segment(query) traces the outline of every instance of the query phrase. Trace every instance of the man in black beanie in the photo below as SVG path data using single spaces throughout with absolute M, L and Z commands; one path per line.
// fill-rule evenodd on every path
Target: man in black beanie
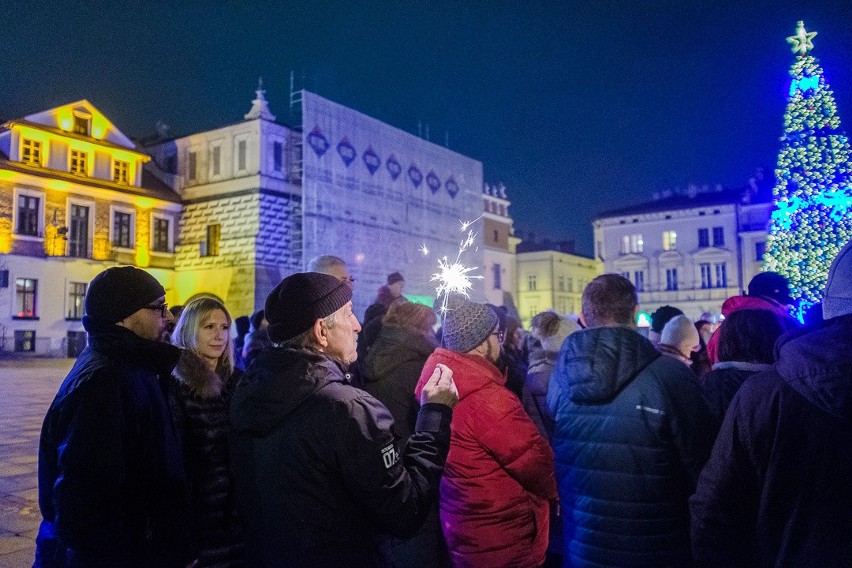
M 451 409 L 459 399 L 449 368 L 436 368 L 424 390 L 416 428 L 404 448 L 400 448 L 393 432 L 393 419 L 386 407 L 368 393 L 349 385 L 348 365 L 357 359 L 357 335 L 361 328 L 352 310 L 351 287 L 334 276 L 312 272 L 290 275 L 275 288 L 266 300 L 265 310 L 272 347 L 262 351 L 235 392 L 231 407 L 231 461 L 246 540 L 247 565 L 257 568 L 334 566 L 338 568 L 390 566 L 387 536 L 409 537 L 421 526 L 436 497 L 438 483 L 449 447 Z
M 131 266 L 112 267 L 97 275 L 88 286 L 83 324 L 89 335 L 89 346 L 85 349 L 62 384 L 44 420 L 39 447 L 39 503 L 43 519 L 37 539 L 35 567 L 110 567 L 153 568 L 186 567 L 192 559 L 186 556 L 187 484 L 180 441 L 167 400 L 168 377 L 179 358 L 180 349 L 162 342 L 163 334 L 174 321 L 165 301 L 165 289 L 149 273 Z

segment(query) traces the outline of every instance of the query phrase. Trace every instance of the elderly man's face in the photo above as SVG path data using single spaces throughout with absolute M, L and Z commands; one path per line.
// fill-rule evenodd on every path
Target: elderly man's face
M 323 349 L 327 356 L 347 364 L 355 362 L 357 358 L 357 336 L 362 327 L 352 310 L 352 303 L 351 301 L 335 312 L 334 325 L 326 330 L 327 345 Z
M 138 310 L 117 324 L 128 329 L 136 335 L 145 339 L 156 341 L 161 341 L 165 339 L 167 330 L 174 326 L 175 321 L 174 317 L 165 306 L 165 297 L 161 297 L 148 305 Z
M 344 283 L 348 285 L 350 289 L 354 289 L 354 280 L 351 275 L 346 265 L 337 264 L 332 266 L 327 269 L 327 274 L 333 276 Z

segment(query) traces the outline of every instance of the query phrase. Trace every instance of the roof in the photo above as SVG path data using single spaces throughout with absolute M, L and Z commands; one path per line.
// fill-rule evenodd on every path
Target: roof
M 91 186 L 97 188 L 117 191 L 121 193 L 153 198 L 175 203 L 181 203 L 182 199 L 178 194 L 154 176 L 147 168 L 143 167 L 142 172 L 142 187 L 116 183 L 109 180 L 80 176 L 66 172 L 36 166 L 32 166 L 19 162 L 11 161 L 0 152 L 0 169 L 7 170 L 49 179 L 54 179 Z
M 701 192 L 690 194 L 678 194 L 622 208 L 604 211 L 596 215 L 595 219 L 601 219 L 647 213 L 680 210 L 684 209 L 717 205 L 722 205 L 768 203 L 772 201 L 772 179 L 766 179 L 762 177 L 755 179 L 747 186 L 733 189 L 727 188 L 719 191 Z
M 53 127 L 23 119 L 13 119 L 1 124 L 0 126 L 7 128 L 14 124 L 25 126 L 64 137 L 83 141 L 108 148 L 116 149 L 137 154 L 146 158 L 151 157 L 133 147 L 124 146 L 102 139 L 98 139 Z

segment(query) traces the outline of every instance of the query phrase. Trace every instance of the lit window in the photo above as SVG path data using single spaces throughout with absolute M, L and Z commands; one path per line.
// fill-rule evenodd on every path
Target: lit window
M 115 211 L 114 215 L 113 232 L 113 238 L 112 243 L 114 247 L 128 248 L 132 248 L 132 214 L 124 212 Z
M 39 236 L 39 210 L 40 198 L 28 195 L 18 194 L 17 217 L 17 234 L 22 235 Z
M 16 281 L 16 302 L 15 317 L 20 318 L 33 318 L 37 317 L 37 306 L 36 302 L 37 284 L 37 280 L 28 278 L 18 278 Z
M 212 224 L 207 226 L 206 235 L 206 246 L 204 247 L 202 256 L 219 256 L 219 245 L 221 234 L 221 224 Z
M 723 288 L 727 287 L 726 265 L 724 262 L 720 264 L 715 264 L 715 286 L 718 288 Z
M 14 348 L 15 352 L 35 352 L 35 330 L 15 330 L 14 335 Z
M 114 160 L 113 167 L 113 179 L 116 183 L 127 184 L 129 183 L 129 163 L 126 161 Z
M 42 155 L 41 151 L 42 145 L 40 141 L 25 138 L 22 142 L 21 155 L 21 162 L 36 166 L 41 166 L 41 161 Z
M 635 253 L 643 253 L 644 243 L 643 238 L 641 234 L 633 234 L 631 235 L 626 235 L 622 237 L 622 254 Z
M 76 150 L 72 149 L 70 153 L 70 172 L 77 175 L 87 175 L 88 154 L 84 151 Z
M 73 132 L 81 135 L 88 136 L 90 132 L 91 118 L 76 114 L 75 113 L 74 118 Z
M 169 239 L 170 223 L 168 219 L 156 217 L 153 221 L 153 233 L 152 250 L 159 252 L 170 252 L 169 247 Z
M 66 319 L 73 320 L 77 320 L 82 319 L 84 312 L 84 302 L 87 289 L 87 283 L 69 282 L 68 306 Z
M 677 235 L 675 231 L 664 231 L 663 234 L 663 250 L 667 251 L 676 249 L 676 241 Z
M 711 265 L 708 263 L 700 263 L 701 281 L 701 288 L 712 288 L 712 280 Z

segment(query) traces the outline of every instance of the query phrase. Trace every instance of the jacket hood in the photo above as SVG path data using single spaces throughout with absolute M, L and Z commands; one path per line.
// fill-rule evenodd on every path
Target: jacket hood
M 785 307 L 771 299 L 760 296 L 744 296 L 733 296 L 725 300 L 722 305 L 721 310 L 722 315 L 726 317 L 735 311 L 746 309 L 760 309 L 769 310 L 779 314 L 789 316 L 788 310 Z
M 852 419 L 852 390 L 850 386 L 852 375 L 852 316 L 844 316 L 830 320 L 820 327 L 815 329 L 806 328 L 792 331 L 779 338 L 776 348 L 778 358 L 776 369 L 783 380 L 812 404 L 831 415 L 846 420 Z
M 395 326 L 383 326 L 379 336 L 370 348 L 365 362 L 366 376 L 366 382 L 373 382 L 380 377 L 386 377 L 405 364 L 413 362 L 421 362 L 425 359 L 435 350 L 435 345 L 427 338 L 418 332 Z
M 661 355 L 653 346 L 650 341 L 632 329 L 620 327 L 600 327 L 574 332 L 566 340 L 558 357 L 556 373 L 563 379 L 571 400 L 577 403 L 604 403 L 611 400 L 644 369 Z
M 346 382 L 346 375 L 335 362 L 312 350 L 285 348 L 270 348 L 261 352 L 248 372 L 240 382 L 234 394 L 231 405 L 231 415 L 232 429 L 236 432 L 259 436 L 266 435 L 309 397 L 317 391 L 332 382 Z
M 177 380 L 186 385 L 193 394 L 201 398 L 216 398 L 221 394 L 225 384 L 225 380 L 216 371 L 212 370 L 204 360 L 197 353 L 190 349 L 183 349 L 179 360 L 172 374 Z
M 453 373 L 453 379 L 456 385 L 460 400 L 481 389 L 493 383 L 500 385 L 505 385 L 506 377 L 502 375 L 496 366 L 480 356 L 456 352 L 438 347 L 426 361 L 415 391 L 416 398 L 420 400 L 421 392 L 423 387 L 430 377 L 437 363 L 442 363 L 451 369 Z

